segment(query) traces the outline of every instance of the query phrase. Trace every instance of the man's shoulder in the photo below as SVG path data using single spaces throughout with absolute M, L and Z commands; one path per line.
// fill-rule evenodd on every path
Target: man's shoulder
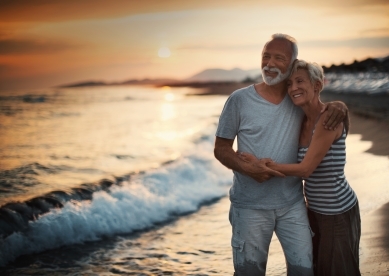
M 253 85 L 250 85 L 242 88 L 240 88 L 236 90 L 231 93 L 230 98 L 239 98 L 243 96 L 245 96 L 251 92 L 253 88 Z

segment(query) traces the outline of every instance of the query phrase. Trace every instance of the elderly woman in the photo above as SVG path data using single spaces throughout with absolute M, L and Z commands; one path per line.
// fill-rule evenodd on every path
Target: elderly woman
M 288 80 L 288 93 L 294 104 L 301 107 L 305 113 L 305 117 L 301 127 L 298 154 L 298 164 L 279 164 L 269 159 L 267 166 L 286 175 L 302 177 L 304 181 L 304 192 L 306 198 L 311 229 L 315 234 L 313 238 L 313 257 L 315 275 L 360 275 L 359 266 L 359 244 L 361 232 L 361 226 L 358 202 L 356 195 L 345 178 L 344 169 L 346 153 L 345 148 L 345 141 L 349 126 L 348 119 L 339 125 L 335 131 L 326 130 L 323 126 L 323 121 L 326 113 L 320 113 L 324 105 L 320 100 L 319 95 L 323 87 L 324 76 L 322 68 L 314 63 L 309 63 L 298 59 L 294 64 L 292 72 Z M 247 153 L 241 153 L 240 157 L 247 161 L 255 157 Z

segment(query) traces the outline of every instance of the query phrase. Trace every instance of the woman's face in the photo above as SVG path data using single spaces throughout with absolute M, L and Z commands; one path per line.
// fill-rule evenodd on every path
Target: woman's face
M 302 106 L 311 102 L 317 97 L 318 99 L 318 92 L 315 92 L 315 85 L 311 83 L 307 70 L 303 69 L 299 69 L 291 75 L 287 81 L 288 93 L 292 100 L 295 105 Z

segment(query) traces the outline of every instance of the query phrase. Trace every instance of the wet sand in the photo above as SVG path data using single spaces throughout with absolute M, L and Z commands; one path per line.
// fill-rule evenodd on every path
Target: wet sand
M 360 267 L 362 275 L 382 276 L 389 275 L 389 206 L 389 202 L 377 210 L 365 216 L 362 216 L 362 233 L 361 246 L 364 251 L 363 256 L 361 256 L 361 260 Z
M 386 203 L 378 209 L 362 216 L 362 232 L 361 245 L 363 252 L 360 267 L 363 275 L 389 275 L 389 203 Z M 389 125 L 388 121 L 351 113 L 351 134 L 361 134 L 361 141 L 372 141 L 371 147 L 365 152 L 389 158 Z M 386 174 L 389 174 L 389 168 L 386 168 Z M 367 183 L 367 190 L 369 185 L 374 183 Z
M 159 228 L 144 232 L 121 236 L 97 242 L 87 243 L 82 246 L 76 245 L 19 258 L 18 262 L 11 265 L 5 270 L 0 270 L 0 275 L 69 275 L 75 273 L 81 275 L 114 274 L 131 275 L 233 275 L 232 256 L 230 243 L 231 235 L 231 227 L 228 220 L 228 214 L 230 202 L 227 196 L 217 202 L 207 206 L 203 206 L 200 211 L 180 218 Z M 373 207 L 361 211 L 362 223 L 362 232 L 360 258 L 360 266 L 362 275 L 389 275 L 389 203 L 385 203 L 382 199 L 374 198 L 378 191 L 384 193 L 384 198 L 388 198 L 389 190 L 387 183 L 381 176 L 388 172 L 383 170 L 388 168 L 388 157 L 389 153 L 385 147 L 380 147 L 382 140 L 389 141 L 389 131 L 382 126 L 380 121 L 365 118 L 352 114 L 352 121 L 354 126 L 351 131 L 348 155 L 351 159 L 346 166 L 346 174 L 358 196 L 361 204 L 366 206 L 369 201 L 374 201 Z M 286 267 L 280 243 L 274 235 L 270 246 L 267 270 L 267 275 L 276 276 L 286 274 Z M 373 163 L 373 167 L 377 168 L 382 173 L 378 180 L 367 182 L 366 179 L 371 179 L 368 163 Z M 361 173 L 358 163 L 368 171 Z M 381 156 L 370 153 L 372 150 L 382 155 Z M 374 182 L 378 184 L 373 189 Z M 372 140 L 364 142 L 368 138 Z
M 202 207 L 200 211 L 180 218 L 176 221 L 149 231 L 121 236 L 103 241 L 85 244 L 81 247 L 77 245 L 20 258 L 19 261 L 0 273 L 4 275 L 68 275 L 75 273 L 82 275 L 111 274 L 134 275 L 233 275 L 231 248 L 230 246 L 231 230 L 228 220 L 229 201 L 226 197 L 211 205 Z M 386 200 L 389 196 L 388 176 L 389 138 L 389 124 L 386 120 L 373 118 L 351 112 L 351 135 L 348 139 L 353 147 L 348 147 L 348 161 L 346 174 L 357 194 L 361 203 L 368 208 L 361 210 L 362 222 L 362 231 L 360 259 L 360 266 L 362 275 L 389 275 L 389 204 Z M 270 247 L 268 265 L 268 275 L 285 275 L 285 262 L 280 244 L 274 236 Z M 227 95 L 236 89 L 235 85 L 226 90 L 221 87 L 213 87 L 215 94 L 211 90 L 201 90 L 200 94 L 207 95 L 222 94 Z M 378 191 L 382 194 L 381 198 L 375 197 Z M 371 175 L 378 171 L 375 178 Z M 249 84 L 242 84 L 241 88 Z
M 373 95 L 349 95 L 326 92 L 321 95 L 323 102 L 341 100 L 349 106 L 351 123 L 350 134 L 356 134 L 360 135 L 360 140 L 369 142 L 371 144 L 363 151 L 374 155 L 389 158 L 389 94 Z M 361 212 L 362 227 L 360 267 L 362 275 L 389 275 L 389 202 L 376 209 Z M 224 87 L 211 87 L 198 93 L 202 95 L 228 95 L 237 88 L 245 87 L 250 84 L 243 84 L 240 86 L 235 85 L 224 90 Z M 365 199 L 365 195 L 375 182 L 373 177 L 371 183 L 365 181 L 362 185 L 357 183 L 355 189 L 358 190 L 362 200 Z M 280 253 L 281 248 L 276 241 L 271 247 L 269 261 L 272 261 L 271 256 L 272 252 Z M 385 180 L 388 179 L 389 169 L 386 165 L 381 172 Z M 382 177 L 378 179 L 381 183 L 378 188 L 386 187 L 381 184 L 388 185 Z M 268 267 L 273 265 L 269 263 Z M 283 265 L 276 261 L 279 265 Z M 383 191 L 384 194 L 388 191 Z

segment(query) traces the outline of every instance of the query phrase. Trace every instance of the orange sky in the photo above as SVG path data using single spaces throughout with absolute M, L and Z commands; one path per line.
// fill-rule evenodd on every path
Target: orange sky
M 389 0 L 341 0 L 313 1 L 301 0 L 293 1 L 215 0 L 211 1 L 153 0 L 132 1 L 124 0 L 66 0 L 61 1 L 41 0 L 0 1 L 0 89 L 11 89 L 16 88 L 33 89 L 86 80 L 121 81 L 134 78 L 186 78 L 206 68 L 219 68 L 230 69 L 237 67 L 244 69 L 258 68 L 262 47 L 272 34 L 278 32 L 290 34 L 298 40 L 299 57 L 325 65 L 347 63 L 369 57 L 383 57 L 389 55 Z M 158 57 L 160 48 L 169 49 L 171 54 L 167 57 Z

